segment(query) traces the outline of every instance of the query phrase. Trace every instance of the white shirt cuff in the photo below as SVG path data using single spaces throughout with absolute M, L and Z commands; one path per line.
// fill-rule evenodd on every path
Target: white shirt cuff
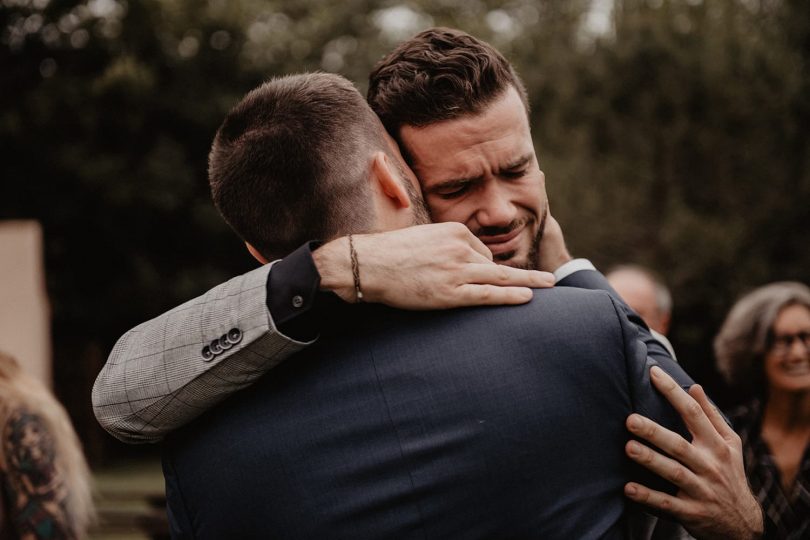
M 583 270 L 596 270 L 595 266 L 587 259 L 581 258 L 577 258 L 567 262 L 562 265 L 556 270 L 553 272 L 556 282 L 559 282 L 573 273 Z

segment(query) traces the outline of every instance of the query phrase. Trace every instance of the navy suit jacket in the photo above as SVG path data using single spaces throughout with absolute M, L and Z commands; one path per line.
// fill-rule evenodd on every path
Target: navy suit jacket
M 685 387 L 692 382 L 642 327 L 629 321 L 627 307 L 606 292 L 560 286 L 536 291 L 532 302 L 522 306 L 473 308 L 435 312 L 404 312 L 377 305 L 340 305 L 332 312 L 328 330 L 311 346 L 166 440 L 163 454 L 172 535 L 183 538 L 284 538 L 289 539 L 362 538 L 620 538 L 623 534 L 626 505 L 622 487 L 630 478 L 657 485 L 624 456 L 626 416 L 637 411 L 683 433 L 683 427 L 672 409 L 649 383 L 649 368 L 658 362 Z M 575 279 L 604 279 L 595 272 L 578 272 Z

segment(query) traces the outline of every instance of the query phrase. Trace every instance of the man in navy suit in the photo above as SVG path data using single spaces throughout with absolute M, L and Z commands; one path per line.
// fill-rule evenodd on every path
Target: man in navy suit
M 558 288 L 536 291 L 534 300 L 520 307 L 482 308 L 413 314 L 377 305 L 341 303 L 330 293 L 320 293 L 321 339 L 167 440 L 163 459 L 173 533 L 178 537 L 377 538 L 620 538 L 626 529 L 623 485 L 631 479 L 664 489 L 624 457 L 625 418 L 635 411 L 683 434 L 678 416 L 650 384 L 650 367 L 661 364 L 683 387 L 692 383 L 644 328 L 628 322 L 625 306 L 603 289 L 603 277 L 595 271 L 578 271 L 565 278 Z M 351 84 L 335 75 L 317 74 L 276 79 L 249 94 L 229 114 L 217 134 L 211 154 L 210 181 L 217 206 L 259 259 L 307 257 L 307 249 L 289 254 L 289 247 L 305 243 L 312 231 L 297 231 L 296 223 L 315 221 L 327 237 L 395 229 L 428 221 L 414 177 L 380 123 Z M 492 233 L 493 254 L 530 260 L 533 240 L 542 235 L 544 203 L 536 215 L 526 207 L 518 233 Z M 527 146 L 507 174 L 537 175 L 533 150 Z M 355 276 L 355 294 L 362 295 L 362 265 L 349 236 L 347 246 Z M 509 92 L 484 108 L 498 120 L 509 114 L 498 107 L 516 96 Z M 546 199 L 542 184 L 525 187 Z

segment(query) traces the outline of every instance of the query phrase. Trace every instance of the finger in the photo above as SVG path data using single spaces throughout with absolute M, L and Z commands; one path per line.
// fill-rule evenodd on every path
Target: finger
M 728 424 L 723 416 L 711 400 L 710 400 L 701 386 L 696 384 L 691 387 L 688 394 L 693 397 L 700 405 L 712 424 L 720 435 L 724 438 L 734 437 L 735 433 L 733 429 Z
M 678 412 L 693 436 L 703 438 L 707 440 L 718 439 L 717 431 L 709 420 L 700 404 L 688 394 L 665 372 L 659 366 L 653 366 L 651 370 L 651 378 L 654 385 Z
M 461 278 L 468 283 L 475 284 L 488 284 L 495 285 L 540 288 L 554 287 L 555 279 L 552 273 L 533 270 L 525 270 L 491 263 L 489 264 L 470 264 L 465 267 Z
M 692 445 L 679 434 L 672 431 L 643 416 L 634 413 L 627 418 L 626 425 L 629 431 L 660 449 L 679 462 L 684 464 L 692 470 L 699 472 L 705 469 L 703 461 L 697 453 Z
M 457 287 L 459 306 L 494 305 L 510 305 L 523 304 L 529 302 L 533 297 L 533 293 L 531 289 L 526 287 L 520 287 L 474 284 L 465 284 Z
M 471 247 L 477 252 L 486 257 L 489 261 L 493 261 L 493 256 L 490 249 L 476 236 L 465 226 L 466 231 L 465 238 Z
M 625 449 L 627 454 L 632 460 L 656 474 L 674 484 L 687 493 L 697 493 L 699 488 L 697 476 L 686 467 L 677 461 L 665 456 L 646 446 L 636 441 L 631 440 L 626 445 Z
M 624 493 L 630 499 L 634 501 L 668 513 L 678 518 L 686 514 L 688 507 L 687 503 L 677 498 L 655 490 L 652 490 L 640 484 L 630 482 L 625 485 Z

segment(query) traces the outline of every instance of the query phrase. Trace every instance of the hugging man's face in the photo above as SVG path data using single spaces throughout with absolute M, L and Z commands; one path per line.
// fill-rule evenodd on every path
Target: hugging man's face
M 525 107 L 516 90 L 511 86 L 479 114 L 439 122 L 422 127 L 402 126 L 399 136 L 410 157 L 433 220 L 438 222 L 455 221 L 463 223 L 487 245 L 497 262 L 515 267 L 536 268 L 538 245 L 543 233 L 547 208 L 544 174 L 539 168 L 532 141 Z

